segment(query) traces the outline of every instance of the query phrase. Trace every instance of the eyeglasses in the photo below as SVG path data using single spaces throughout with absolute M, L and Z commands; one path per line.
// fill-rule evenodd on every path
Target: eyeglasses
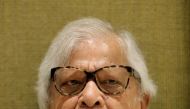
M 100 91 L 101 91 L 106 94 L 114 95 L 123 93 L 124 91 L 127 87 L 129 83 L 130 77 L 134 77 L 140 81 L 140 77 L 138 73 L 132 67 L 123 65 L 110 65 L 112 66 L 107 66 L 100 68 L 93 72 L 88 72 L 79 68 L 74 67 L 70 66 L 62 67 L 56 67 L 51 69 L 51 79 L 54 83 L 56 90 L 62 95 L 68 96 L 69 95 L 75 95 L 79 93 L 85 88 L 86 84 L 89 80 L 91 80 L 95 81 L 96 84 Z

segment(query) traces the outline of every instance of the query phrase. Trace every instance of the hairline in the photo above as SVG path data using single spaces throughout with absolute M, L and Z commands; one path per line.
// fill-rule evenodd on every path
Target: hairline
M 68 61 L 69 56 L 74 46 L 80 38 L 79 36 L 73 37 L 73 39 L 67 39 L 72 41 L 69 43 L 65 44 L 65 46 L 69 44 L 70 48 L 66 48 L 64 52 L 64 50 L 58 52 L 59 55 L 57 55 L 54 53 L 52 53 L 57 51 L 53 49 L 56 49 L 61 48 L 61 44 L 63 40 L 64 42 L 63 36 L 65 36 L 68 31 L 70 31 L 69 29 L 75 26 L 77 25 L 71 25 L 69 23 L 69 26 L 67 24 L 66 28 L 63 29 L 54 40 L 47 53 L 40 67 L 39 71 L 40 71 L 39 75 L 39 79 L 37 85 L 38 96 L 38 100 L 40 107 L 40 109 L 46 109 L 47 101 L 49 96 L 47 92 L 50 84 L 49 80 L 50 74 L 45 74 L 49 72 L 50 73 L 48 69 L 60 65 L 61 63 L 65 65 Z M 111 27 L 105 23 L 103 24 L 106 24 L 101 27 L 105 29 L 104 32 L 110 33 L 114 33 L 117 37 L 118 41 L 117 42 L 119 43 L 121 50 L 122 48 L 125 53 L 125 56 L 128 61 L 131 61 L 130 58 L 132 57 L 130 53 L 130 47 L 130 46 L 134 46 L 133 42 L 132 45 L 129 45 L 128 42 L 130 43 L 130 40 L 132 40 L 128 32 L 120 32 L 120 34 L 116 33 L 118 32 L 113 31 Z M 156 88 L 152 86 L 154 84 L 150 82 L 152 81 L 147 81 L 151 83 L 149 84 L 151 88 L 143 88 L 145 86 L 149 83 L 146 82 L 145 83 L 147 84 L 141 84 L 142 87 L 142 91 L 152 94 L 153 96 L 155 92 L 152 88 Z M 143 71 L 145 74 L 145 78 L 147 76 L 146 72 L 147 69 L 143 60 L 141 54 L 135 56 L 140 56 L 140 58 L 139 58 L 142 64 L 145 68 L 138 70 L 137 66 L 134 65 L 137 63 L 131 62 L 129 63 L 136 68 L 135 69 L 137 68 L 138 71 Z M 63 56 L 63 60 L 59 60 L 59 58 L 53 59 L 57 56 L 61 57 L 63 54 L 62 53 L 66 52 L 67 50 L 67 53 Z M 97 19 L 92 19 L 90 20 L 94 20 L 95 24 L 97 22 L 102 22 Z M 95 38 L 100 38 L 100 37 L 95 35 Z M 135 47 L 131 47 L 132 48 L 136 50 L 136 48 Z M 84 36 L 83 35 L 82 40 L 84 39 L 85 40 Z M 144 75 L 139 75 L 143 77 Z M 88 17 L 87 20 L 89 20 Z M 93 33 L 96 34 L 98 33 Z M 68 27 L 70 26 L 70 28 Z M 113 37 L 112 35 L 111 37 Z M 82 21 L 81 22 L 82 24 Z M 62 46 L 63 48 L 63 45 Z M 40 98 L 41 97 L 43 98 Z

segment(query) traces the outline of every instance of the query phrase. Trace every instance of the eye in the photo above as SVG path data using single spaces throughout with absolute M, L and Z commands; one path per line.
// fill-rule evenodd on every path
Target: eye
M 66 83 L 69 85 L 73 85 L 82 84 L 82 82 L 77 80 L 71 80 Z
M 119 81 L 115 80 L 110 80 L 112 79 L 108 80 L 105 80 L 100 83 L 110 85 L 115 85 L 120 84 Z
M 68 81 L 64 83 L 63 82 L 63 86 L 72 86 L 81 85 L 83 83 L 81 81 L 77 80 L 72 80 Z

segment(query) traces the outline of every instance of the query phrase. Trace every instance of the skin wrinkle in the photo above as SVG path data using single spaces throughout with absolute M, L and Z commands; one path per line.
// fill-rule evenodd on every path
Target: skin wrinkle
M 69 59 L 70 61 L 73 57 L 74 54 L 75 56 L 75 52 L 81 52 L 76 50 L 84 49 L 88 49 L 86 45 L 90 45 L 90 46 L 92 50 L 96 50 L 96 45 L 93 43 L 100 43 L 100 42 L 97 41 L 101 41 L 101 48 L 102 49 L 106 50 L 107 49 L 109 48 L 105 41 L 101 39 L 98 40 L 93 38 L 92 39 L 88 39 L 81 41 L 77 42 L 79 43 L 75 45 L 71 53 L 72 54 Z M 81 58 L 80 62 L 77 62 L 76 60 L 77 65 L 78 64 L 80 65 L 75 67 L 84 68 L 83 66 L 89 65 L 83 70 L 91 71 L 95 71 L 94 70 L 99 68 L 99 67 L 95 65 L 99 65 L 104 64 L 109 65 L 109 63 L 111 63 L 109 57 L 104 54 L 103 57 L 104 57 L 103 59 L 98 61 L 94 58 L 90 59 L 92 60 L 87 60 L 86 62 L 86 59 L 82 60 Z M 85 54 L 88 54 L 88 57 L 93 57 L 94 54 L 90 51 L 87 53 Z M 84 45 L 83 48 L 79 48 L 81 47 L 77 45 L 81 44 Z M 103 51 L 105 52 L 107 51 Z
M 89 106 L 90 107 L 86 106 L 85 109 L 138 109 L 142 109 L 140 106 L 140 101 L 136 100 L 135 99 L 138 94 L 138 89 L 136 84 L 136 80 L 133 78 L 131 78 L 127 89 L 123 94 L 115 96 L 109 96 L 100 91 L 94 82 L 95 81 L 88 81 L 86 85 L 82 92 L 80 94 L 73 96 L 63 96 L 58 93 L 55 89 L 53 84 L 50 85 L 50 99 L 54 99 L 54 102 L 50 104 L 50 109 L 81 109 L 81 104 L 82 102 L 86 102 Z M 74 66 L 89 71 L 94 71 L 99 68 L 105 66 L 115 64 L 124 64 L 126 65 L 127 60 L 123 54 L 119 44 L 118 43 L 115 38 L 111 38 L 109 39 L 91 39 L 85 40 L 81 42 L 76 46 L 75 46 L 70 55 L 68 65 Z M 100 100 L 101 102 L 99 106 L 95 106 L 93 105 L 92 100 Z M 93 97 L 97 96 L 97 98 Z M 92 97 L 94 98 L 89 98 Z
M 89 100 L 93 98 L 85 97 L 85 95 L 84 94 L 87 89 L 88 91 L 88 93 L 86 94 L 91 95 L 93 95 L 93 93 L 92 93 L 94 89 L 95 90 L 99 92 L 98 93 L 102 94 L 101 95 L 102 98 L 104 96 L 102 92 L 98 89 L 95 83 L 91 80 L 86 84 L 86 86 L 83 90 L 79 95 L 79 101 L 80 101 L 78 105 L 79 105 L 83 102 L 80 102 L 84 99 Z M 95 101 L 100 98 L 95 98 L 96 100 Z M 90 91 L 88 90 L 92 90 L 92 91 Z M 92 106 L 94 105 L 92 104 L 91 104 Z M 95 87 L 94 88 L 94 86 L 95 86 Z
M 105 108 L 110 109 L 123 109 L 147 109 L 150 100 L 156 93 L 156 86 L 148 74 L 148 70 L 142 54 L 135 42 L 132 35 L 128 31 L 124 30 L 118 31 L 113 28 L 109 22 L 106 22 L 96 18 L 88 17 L 86 18 L 82 18 L 69 23 L 58 33 L 56 37 L 52 42 L 45 56 L 40 65 L 36 90 L 37 90 L 38 103 L 40 109 L 56 109 L 56 104 L 61 104 L 59 109 L 63 108 L 66 109 L 75 109 L 79 98 L 78 94 L 73 96 L 64 96 L 60 95 L 60 92 L 56 90 L 54 83 L 57 82 L 61 83 L 56 78 L 56 81 L 50 79 L 50 69 L 52 68 L 70 65 L 80 68 L 81 70 L 92 71 L 96 70 L 105 66 L 116 64 L 121 64 L 128 65 L 134 69 L 139 72 L 140 79 L 139 84 L 133 84 L 137 82 L 130 79 L 129 83 L 129 87 L 122 93 L 120 97 L 113 97 L 109 95 L 105 101 L 106 103 Z M 106 53 L 102 48 L 101 45 L 106 44 L 109 46 Z M 96 91 L 93 91 L 94 95 L 93 97 L 98 97 L 100 93 L 96 93 Z M 75 50 L 78 49 L 78 52 L 73 52 L 73 47 L 75 47 Z M 86 43 L 89 40 L 91 40 L 91 44 Z M 101 75 L 103 80 L 103 78 L 108 76 Z M 116 78 L 109 75 L 108 77 Z M 83 41 L 84 45 L 80 45 Z M 89 47 L 94 47 L 93 49 Z M 58 79 L 63 79 L 62 77 Z M 125 82 L 121 84 L 126 84 Z M 137 104 L 139 106 L 134 106 Z M 75 77 L 75 74 L 72 76 Z M 136 104 L 134 103 L 136 100 Z M 126 104 L 130 104 L 130 106 Z M 73 57 L 75 58 L 72 60 Z

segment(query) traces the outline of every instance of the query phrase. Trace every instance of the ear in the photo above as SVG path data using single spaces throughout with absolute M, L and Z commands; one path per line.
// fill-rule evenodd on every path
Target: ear
M 150 95 L 146 94 L 143 94 L 141 100 L 141 109 L 148 109 L 148 106 L 151 98 Z

